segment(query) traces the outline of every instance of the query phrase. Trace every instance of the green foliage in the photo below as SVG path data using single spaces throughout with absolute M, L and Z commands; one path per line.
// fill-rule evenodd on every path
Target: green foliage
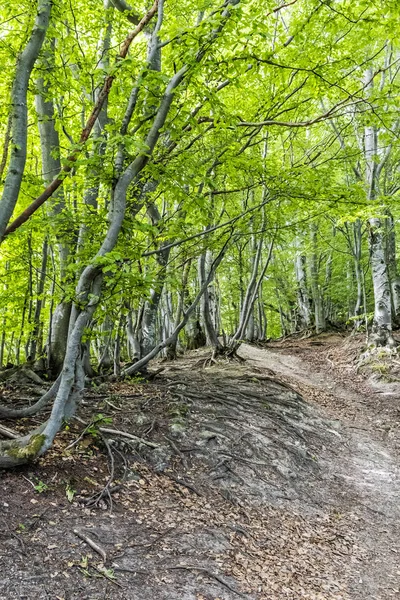
M 98 436 L 99 432 L 99 427 L 101 427 L 107 425 L 112 425 L 112 418 L 106 417 L 101 413 L 97 413 L 92 419 L 91 424 L 87 427 L 86 432 L 94 437 Z
M 318 264 L 317 283 L 336 321 L 351 324 L 357 296 L 353 236 L 356 225 L 376 216 L 387 224 L 389 211 L 398 230 L 400 181 L 399 174 L 398 113 L 399 81 L 396 59 L 400 42 L 396 3 L 386 0 L 378 6 L 366 0 L 336 2 L 300 1 L 280 10 L 274 1 L 242 0 L 224 13 L 218 1 L 190 0 L 167 4 L 158 39 L 162 46 L 160 71 L 147 63 L 147 40 L 154 24 L 134 40 L 126 60 L 116 60 L 117 51 L 132 26 L 124 15 L 112 8 L 103 11 L 94 0 L 54 3 L 50 27 L 42 54 L 50 61 L 50 69 L 37 62 L 29 85 L 27 161 L 16 211 L 18 215 L 43 190 L 43 158 L 35 98 L 42 78 L 47 102 L 53 101 L 55 129 L 59 137 L 59 147 L 49 149 L 53 158 L 60 156 L 62 165 L 73 165 L 72 173 L 64 179 L 62 190 L 0 246 L 0 321 L 4 335 L 1 364 L 27 359 L 33 336 L 45 347 L 52 316 L 59 302 L 76 302 L 80 311 L 90 301 L 98 303 L 96 313 L 82 340 L 92 344 L 100 358 L 100 348 L 119 331 L 123 338 L 128 318 L 135 319 L 155 293 L 168 292 L 173 314 L 183 296 L 185 307 L 198 289 L 196 260 L 207 249 L 214 257 L 228 239 L 232 239 L 216 278 L 223 329 L 232 334 L 237 324 L 252 266 L 255 240 L 264 239 L 263 262 L 267 257 L 269 243 L 274 240 L 273 257 L 263 282 L 260 307 L 268 321 L 268 336 L 281 336 L 286 315 L 291 328 L 298 312 L 298 286 L 293 265 L 298 254 L 305 256 L 310 281 L 310 259 L 316 254 Z M 0 40 L 0 137 L 5 140 L 16 61 L 26 44 L 35 12 L 34 3 L 11 1 L 0 8 L 1 35 Z M 120 172 L 143 159 L 144 167 L 126 190 L 127 205 L 116 247 L 100 253 L 112 214 L 115 188 Z M 71 154 L 78 146 L 82 129 L 107 74 L 115 77 L 106 105 L 79 159 L 71 161 Z M 151 155 L 148 138 L 168 83 L 185 64 L 188 72 L 174 94 L 165 123 L 157 130 L 158 141 Z M 378 189 L 371 200 L 366 182 L 365 127 L 376 127 L 380 149 L 370 162 L 382 167 Z M 81 273 L 89 264 L 105 276 L 100 296 L 89 290 L 77 298 L 76 284 Z M 374 307 L 369 264 L 367 230 L 363 228 L 360 265 L 369 315 Z M 39 287 L 44 240 L 50 247 L 43 289 Z M 137 100 L 127 131 L 121 128 L 131 96 Z M 148 254 L 181 241 L 169 254 L 167 267 L 160 262 L 160 254 Z M 182 273 L 187 262 L 192 260 L 185 290 Z M 310 225 L 318 228 L 315 248 L 310 240 Z M 369 68 L 374 83 L 366 91 L 364 83 Z M 228 224 L 202 237 L 204 228 Z M 111 332 L 103 326 L 107 317 L 112 323 Z M 8 161 L 0 181 L 2 193 Z M 144 14 L 145 2 L 134 7 Z M 155 206 L 159 216 L 155 219 L 150 209 Z M 129 359 L 125 343 L 122 359 Z M 119 153 L 125 156 L 117 169 Z M 39 323 L 34 322 L 39 303 Z
M 39 480 L 34 486 L 35 491 L 39 493 L 44 493 L 44 492 L 48 491 L 49 488 L 47 484 L 40 480 Z

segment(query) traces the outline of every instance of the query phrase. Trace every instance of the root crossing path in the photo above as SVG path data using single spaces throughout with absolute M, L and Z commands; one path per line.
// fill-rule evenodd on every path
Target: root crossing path
M 357 375 L 355 366 L 351 356 L 346 356 L 344 346 L 342 360 L 331 360 L 340 356 L 343 340 L 333 339 L 323 342 L 309 342 L 303 341 L 280 344 L 276 343 L 264 348 L 242 345 L 240 355 L 260 371 L 268 370 L 300 392 L 306 400 L 315 406 L 322 417 L 336 420 L 339 424 L 336 448 L 327 449 L 326 455 L 319 457 L 325 475 L 319 493 L 314 496 L 315 502 L 327 511 L 349 516 L 360 559 L 351 570 L 349 587 L 352 600 L 385 600 L 400 598 L 400 464 L 399 456 L 400 441 L 400 387 L 388 386 L 384 383 L 371 385 Z M 349 558 L 343 554 L 343 568 L 348 568 Z

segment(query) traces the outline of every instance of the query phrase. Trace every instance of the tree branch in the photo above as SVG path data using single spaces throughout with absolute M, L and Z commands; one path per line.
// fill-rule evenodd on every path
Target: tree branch
M 82 151 L 85 143 L 89 137 L 105 101 L 109 94 L 116 76 L 115 72 L 106 77 L 102 88 L 98 96 L 97 101 L 87 121 L 85 126 L 82 130 L 78 146 L 68 157 L 64 166 L 58 175 L 38 197 L 8 226 L 4 233 L 2 240 L 8 235 L 12 233 L 30 218 L 54 193 L 62 184 L 65 176 L 69 174 Z M 141 20 L 136 27 L 127 37 L 122 44 L 120 52 L 115 63 L 116 68 L 125 57 L 126 57 L 130 46 L 133 41 L 150 21 L 157 11 L 159 0 L 155 0 L 153 6 Z

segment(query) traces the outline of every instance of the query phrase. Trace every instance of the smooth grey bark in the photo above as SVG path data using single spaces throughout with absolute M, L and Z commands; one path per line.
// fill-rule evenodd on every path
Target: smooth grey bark
M 100 357 L 98 363 L 98 371 L 109 371 L 113 363 L 112 350 L 112 338 L 114 326 L 110 316 L 106 315 L 101 326 L 101 334 L 99 347 L 99 351 Z
M 371 269 L 373 282 L 374 296 L 374 317 L 372 329 L 372 340 L 377 346 L 394 345 L 392 334 L 392 302 L 391 291 L 385 244 L 384 222 L 379 218 L 374 217 L 369 219 L 369 232 Z M 379 163 L 378 142 L 378 133 L 375 125 L 366 125 L 364 129 L 364 148 L 366 169 L 365 174 L 365 181 L 367 189 L 367 199 L 371 201 L 375 200 L 379 191 L 379 178 L 382 168 L 382 161 L 387 161 L 385 155 Z M 368 95 L 373 91 L 373 75 L 372 68 L 368 68 L 365 74 L 366 91 Z
M 139 324 L 141 320 L 142 306 L 137 310 L 129 310 L 127 318 L 127 324 L 126 328 L 128 348 L 128 355 L 132 360 L 136 360 L 140 359 L 140 341 L 141 335 L 139 329 Z
M 385 243 L 384 226 L 379 218 L 371 218 L 369 221 L 369 233 L 371 260 L 371 267 L 373 282 L 375 310 L 372 330 L 373 336 L 372 340 L 377 346 L 394 345 L 392 334 L 392 320 L 391 291 L 385 252 Z
M 29 81 L 32 71 L 41 49 L 45 38 L 49 23 L 51 8 L 51 0 L 38 0 L 37 7 L 37 13 L 32 31 L 26 46 L 18 58 L 12 91 L 12 123 L 11 132 L 12 146 L 9 165 L 0 202 L 0 241 L 3 236 L 18 199 L 27 157 L 27 140 L 28 118 L 27 95 Z
M 255 303 L 257 299 L 260 287 L 272 257 L 272 253 L 274 240 L 270 243 L 267 256 L 264 265 L 261 269 L 260 276 L 258 273 L 262 258 L 263 245 L 264 241 L 262 234 L 257 243 L 256 237 L 253 233 L 253 244 L 251 260 L 252 262 L 252 269 L 250 278 L 241 309 L 239 324 L 229 343 L 230 347 L 236 347 L 240 339 L 244 338 L 249 321 L 253 315 Z M 261 227 L 263 231 L 265 222 L 265 214 L 263 211 Z
M 354 316 L 357 317 L 361 316 L 363 309 L 365 312 L 365 307 L 363 307 L 364 301 L 363 276 L 361 260 L 362 258 L 362 227 L 361 220 L 357 219 L 352 225 L 351 230 L 350 243 L 354 261 L 354 270 L 355 274 L 357 291 L 356 302 L 354 309 Z M 356 320 L 356 327 L 360 323 Z
M 2 330 L 0 344 L 0 367 L 4 366 L 3 365 L 6 336 L 6 320 L 4 316 L 2 323 Z
M 188 259 L 185 263 L 183 270 L 181 288 L 178 295 L 178 299 L 173 327 L 175 330 L 179 325 L 183 313 L 184 307 L 184 303 L 187 285 L 190 272 L 191 264 L 191 259 Z M 171 358 L 176 358 L 177 352 L 178 336 L 176 336 L 171 342 L 168 347 L 168 356 Z M 169 337 L 173 334 L 169 331 Z
M 154 282 L 153 288 L 150 293 L 150 298 L 145 302 L 141 325 L 141 356 L 148 354 L 157 343 L 157 317 L 167 272 L 167 268 L 170 252 L 170 248 L 162 248 L 169 245 L 169 240 L 160 244 L 160 252 L 156 253 L 156 258 L 159 269 Z M 147 213 L 151 220 L 153 225 L 158 225 L 161 220 L 161 215 L 157 207 L 154 203 L 149 203 L 147 209 Z M 149 192 L 153 191 L 154 187 L 158 185 L 158 182 L 152 182 L 149 191 L 145 188 L 143 192 L 144 196 L 142 200 L 144 202 L 146 197 Z
M 310 228 L 311 244 L 312 248 L 311 250 L 309 263 L 310 273 L 310 280 L 312 296 L 314 308 L 314 322 L 316 333 L 320 333 L 326 329 L 326 322 L 325 318 L 322 294 L 321 286 L 319 282 L 318 254 L 317 243 L 317 237 L 318 227 L 316 223 L 312 223 Z
M 213 347 L 215 352 L 218 353 L 222 351 L 223 347 L 219 340 L 215 326 L 215 321 L 213 318 L 212 311 L 213 293 L 208 285 L 201 299 L 200 310 L 206 336 L 206 340 L 207 344 Z M 201 288 L 203 287 L 207 277 L 206 270 L 206 263 L 210 261 L 206 254 L 212 255 L 208 250 L 200 256 L 198 263 L 198 270 L 199 284 Z
M 204 346 L 206 343 L 206 337 L 200 322 L 200 313 L 199 306 L 196 306 L 196 309 L 190 313 L 185 325 L 185 345 L 186 349 L 191 350 L 197 349 Z M 185 287 L 184 295 L 183 314 L 188 309 L 186 308 L 192 304 L 190 287 L 189 285 Z M 196 286 L 198 279 L 193 282 L 194 293 L 196 291 Z
M 55 115 L 54 104 L 49 86 L 44 77 L 40 77 L 36 81 L 37 93 L 35 97 L 35 104 L 38 117 L 38 124 L 41 148 L 42 168 L 42 176 L 45 184 L 49 184 L 61 170 L 59 134 L 55 126 Z M 50 373 L 54 376 L 58 376 L 62 368 L 65 353 L 69 319 L 71 311 L 71 303 L 61 300 L 54 310 L 50 326 L 50 334 L 47 343 L 47 362 Z M 60 216 L 65 208 L 64 191 L 62 185 L 52 197 L 52 201 L 48 208 L 48 212 L 50 219 L 50 224 L 56 234 L 60 268 L 60 281 L 64 280 L 67 268 L 70 249 L 65 232 L 60 234 L 58 227 Z M 40 63 L 42 70 L 49 71 L 53 68 L 55 42 L 52 40 Z
M 260 255 L 255 257 L 252 276 L 248 286 L 244 303 L 241 313 L 239 325 L 237 330 L 231 339 L 229 345 L 233 347 L 237 346 L 239 342 L 244 336 L 252 315 L 254 316 L 254 307 L 263 281 L 267 270 L 272 258 L 272 253 L 274 244 L 274 240 L 271 240 L 268 250 L 268 253 L 263 266 L 257 279 L 258 267 L 260 263 L 262 251 L 262 242 L 258 243 L 258 248 L 260 251 Z
M 42 251 L 42 260 L 37 289 L 37 296 L 33 322 L 33 326 L 30 349 L 30 356 L 32 361 L 36 360 L 37 349 L 41 353 L 42 347 L 41 339 L 42 337 L 41 316 L 42 308 L 44 305 L 44 297 L 43 297 L 47 272 L 48 246 L 48 240 L 46 238 L 43 244 Z
M 121 342 L 123 327 L 124 320 L 124 316 L 120 315 L 118 322 L 114 343 L 113 362 L 113 372 L 115 376 L 119 376 L 121 369 Z
M 306 329 L 310 327 L 311 323 L 311 316 L 310 301 L 307 282 L 307 266 L 306 257 L 302 252 L 299 238 L 296 236 L 295 245 L 296 249 L 295 260 L 295 274 L 297 285 L 297 298 L 299 317 L 299 325 L 300 329 Z
M 12 112 L 10 112 L 7 123 L 2 152 L 2 156 L 0 164 L 0 180 L 2 179 L 5 168 L 7 163 L 8 157 L 9 147 L 11 139 L 12 119 Z
M 265 304 L 263 298 L 263 286 L 261 283 L 260 290 L 258 301 L 258 320 L 259 324 L 258 337 L 258 341 L 263 341 L 267 339 L 268 326 L 268 322 L 267 317 L 265 310 Z
M 386 261 L 388 269 L 391 290 L 392 312 L 393 323 L 399 326 L 400 324 L 400 274 L 397 266 L 396 253 L 396 241 L 395 222 L 391 211 L 387 208 L 385 212 L 386 214 L 385 224 L 386 248 Z
M 232 344 L 243 338 L 251 310 L 251 300 L 256 284 L 259 266 L 262 254 L 263 243 L 263 239 L 261 236 L 258 242 L 255 240 L 255 236 L 253 234 L 253 244 L 251 260 L 251 274 L 244 298 L 241 308 L 241 312 L 238 326 L 236 331 L 232 337 Z
M 13 409 L 7 406 L 0 405 L 0 417 L 7 419 L 14 418 L 23 418 L 34 415 L 38 413 L 47 406 L 52 399 L 56 396 L 61 380 L 61 376 L 59 376 L 46 393 L 34 404 L 25 408 Z

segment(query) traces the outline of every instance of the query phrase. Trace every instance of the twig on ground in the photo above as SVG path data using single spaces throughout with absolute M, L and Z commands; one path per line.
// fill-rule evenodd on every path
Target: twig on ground
M 114 409 L 118 411 L 122 411 L 123 409 L 118 407 L 111 402 L 109 400 L 105 399 L 105 403 Z
M 93 495 L 93 496 L 86 500 L 85 504 L 88 506 L 97 506 L 100 501 L 104 498 L 107 498 L 109 503 L 110 511 L 112 511 L 113 505 L 112 495 L 112 491 L 118 491 L 121 486 L 115 486 L 115 488 L 111 488 L 114 478 L 114 456 L 110 444 L 104 435 L 101 435 L 102 440 L 106 447 L 109 456 L 110 462 L 109 472 L 110 474 L 106 484 L 101 491 Z
M 10 530 L 9 526 L 5 519 L 2 519 L 2 521 L 8 533 L 4 532 L 0 532 L 1 537 L 2 536 L 7 537 L 8 534 L 18 541 L 17 542 L 21 545 L 21 553 L 26 556 L 26 548 L 24 543 L 20 536 L 19 536 L 15 533 L 11 531 Z
M 157 536 L 156 539 L 149 543 L 143 543 L 131 544 L 128 546 L 132 548 L 135 547 L 151 548 L 167 535 L 173 531 L 176 532 L 176 527 L 171 527 Z
M 176 483 L 186 488 L 196 494 L 197 496 L 201 497 L 204 495 L 196 489 L 193 485 L 186 481 L 176 477 L 174 475 L 167 473 L 164 474 L 168 475 L 166 476 Z
M 104 564 L 107 560 L 107 556 L 105 550 L 101 547 L 89 537 L 85 534 L 76 529 L 73 530 L 74 535 L 75 535 L 87 544 L 97 553 L 102 557 Z
M 168 441 L 174 451 L 180 458 L 183 465 L 186 470 L 188 469 L 188 464 L 186 458 L 178 447 L 173 440 L 166 436 L 163 437 Z
M 144 571 L 133 569 L 126 567 L 120 567 L 114 564 L 113 563 L 112 567 L 115 571 L 131 573 L 135 575 L 143 575 L 147 576 L 152 575 L 152 572 L 148 571 Z
M 123 586 L 114 579 L 103 570 L 96 566 L 94 566 L 94 568 L 101 576 L 105 578 L 113 584 L 120 588 L 123 588 Z
M 14 431 L 2 425 L 0 425 L 0 434 L 1 434 L 5 437 L 9 438 L 10 439 L 15 439 L 19 437 L 19 434 L 18 434 Z
M 235 594 L 241 597 L 245 598 L 247 596 L 233 587 L 221 577 L 217 574 L 205 567 L 196 566 L 188 565 L 178 565 L 174 566 L 166 567 L 167 570 L 181 570 L 198 571 L 217 581 L 226 588 Z
M 128 439 L 131 439 L 141 444 L 146 445 L 151 448 L 158 448 L 159 444 L 154 443 L 124 431 L 106 428 L 100 427 L 99 430 L 102 433 L 119 436 L 120 437 L 124 437 Z

